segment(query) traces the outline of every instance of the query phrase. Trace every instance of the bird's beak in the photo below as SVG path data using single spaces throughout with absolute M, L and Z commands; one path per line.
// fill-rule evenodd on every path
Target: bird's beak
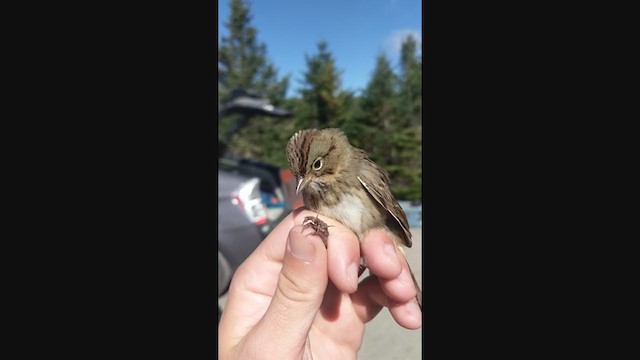
M 298 177 L 296 192 L 296 195 L 307 185 L 308 181 L 303 177 Z

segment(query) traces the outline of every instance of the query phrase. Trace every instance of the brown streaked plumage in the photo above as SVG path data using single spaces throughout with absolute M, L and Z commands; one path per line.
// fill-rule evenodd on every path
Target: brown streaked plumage
M 383 228 L 390 234 L 400 252 L 404 255 L 403 246 L 412 247 L 411 235 L 406 215 L 389 189 L 389 176 L 385 170 L 370 159 L 363 150 L 353 147 L 341 130 L 329 128 L 320 130 L 316 129 L 301 130 L 294 134 L 288 142 L 286 152 L 291 171 L 298 179 L 297 191 L 302 192 L 305 205 L 311 210 L 340 222 L 350 228 L 361 240 L 370 229 Z M 324 233 L 328 230 L 318 219 L 308 219 L 310 224 Z M 417 294 L 418 305 L 422 308 L 421 290 L 410 268 Z

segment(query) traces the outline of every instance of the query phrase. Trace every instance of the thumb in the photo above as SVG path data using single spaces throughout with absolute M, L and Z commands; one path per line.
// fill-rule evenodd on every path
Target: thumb
M 327 266 L 327 251 L 320 237 L 316 235 L 308 235 L 312 230 L 306 230 L 300 225 L 296 225 L 289 232 L 282 268 L 278 280 L 277 288 L 270 304 L 264 316 L 253 330 L 255 336 L 266 337 L 260 343 L 273 348 L 271 354 L 290 354 L 301 353 L 313 322 L 322 302 L 328 281 Z

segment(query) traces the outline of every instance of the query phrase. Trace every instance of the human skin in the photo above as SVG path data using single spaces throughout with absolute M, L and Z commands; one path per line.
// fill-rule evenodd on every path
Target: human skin
M 314 230 L 302 226 L 305 216 L 316 216 L 317 214 L 301 207 L 288 215 L 267 237 L 254 252 L 237 270 L 231 283 L 225 308 L 219 325 L 218 342 L 220 359 L 355 359 L 362 342 L 366 323 L 375 317 L 386 306 L 397 323 L 408 329 L 421 328 L 422 314 L 415 299 L 416 293 L 405 258 L 396 253 L 394 243 L 383 230 L 373 230 L 364 237 L 360 246 L 355 234 L 334 219 L 319 217 L 330 226 L 327 249 L 318 235 L 309 234 Z M 369 276 L 357 283 L 361 247 L 368 269 L 376 276 Z

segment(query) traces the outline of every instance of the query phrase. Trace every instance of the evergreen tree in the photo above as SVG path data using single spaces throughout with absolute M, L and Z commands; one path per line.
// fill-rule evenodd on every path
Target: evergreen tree
M 400 58 L 400 77 L 397 110 L 402 122 L 408 125 L 412 125 L 417 127 L 421 127 L 422 103 L 422 63 L 421 58 L 417 52 L 417 40 L 410 34 L 402 44 Z
M 392 161 L 390 150 L 391 145 L 389 134 L 394 129 L 395 115 L 394 102 L 396 95 L 396 77 L 386 56 L 382 53 L 376 57 L 376 64 L 369 81 L 361 96 L 359 103 L 359 111 L 356 116 L 344 125 L 345 131 L 355 145 L 364 149 L 374 161 L 378 162 L 383 167 Z
M 222 37 L 218 55 L 218 103 L 224 103 L 233 89 L 242 88 L 256 92 L 259 96 L 269 99 L 274 106 L 283 106 L 285 99 L 289 77 L 278 79 L 277 70 L 267 58 L 266 44 L 258 42 L 256 29 L 250 25 L 251 17 L 249 5 L 246 0 L 230 0 L 230 13 L 225 25 L 229 32 L 228 36 Z M 237 156 L 259 158 L 269 157 L 269 141 L 272 136 L 268 133 L 278 131 L 273 126 L 274 122 L 287 120 L 259 116 L 252 118 L 246 126 L 240 130 L 229 144 L 229 151 Z M 223 136 L 232 126 L 235 122 L 240 121 L 240 115 L 229 115 L 218 119 L 219 136 Z
M 398 199 L 417 199 L 421 197 L 420 190 L 421 164 L 417 162 L 420 150 L 420 143 L 416 136 L 416 128 L 402 119 L 398 106 L 400 96 L 399 91 L 402 81 L 393 71 L 389 60 L 382 52 L 376 59 L 376 66 L 360 100 L 360 110 L 357 118 L 347 124 L 345 131 L 353 138 L 354 145 L 362 148 L 367 151 L 370 157 L 388 171 L 391 180 L 390 189 Z
M 400 58 L 399 88 L 396 105 L 398 120 L 398 129 L 393 134 L 393 140 L 396 145 L 396 150 L 394 163 L 390 165 L 389 171 L 397 174 L 397 180 L 394 186 L 395 191 L 401 196 L 407 199 L 421 199 L 422 174 L 421 170 L 422 160 L 421 156 L 422 152 L 422 63 L 421 58 L 417 52 L 417 41 L 413 36 L 409 35 L 402 44 Z
M 302 101 L 298 110 L 298 125 L 301 127 L 325 128 L 331 126 L 339 126 L 345 110 L 345 103 L 349 101 L 350 94 L 340 90 L 340 74 L 336 67 L 336 62 L 328 48 L 327 41 L 320 41 L 317 45 L 318 53 L 312 56 L 305 56 L 307 66 L 307 70 L 304 75 L 303 86 L 301 90 Z
M 277 106 L 284 99 L 288 85 L 288 76 L 278 81 L 277 70 L 273 64 L 268 61 L 266 45 L 258 42 L 256 29 L 250 25 L 251 18 L 250 9 L 246 0 L 230 0 L 230 13 L 229 18 L 225 25 L 229 32 L 228 36 L 222 37 L 218 55 L 218 61 L 219 101 L 226 99 L 230 92 L 237 88 L 251 89 L 268 98 Z

